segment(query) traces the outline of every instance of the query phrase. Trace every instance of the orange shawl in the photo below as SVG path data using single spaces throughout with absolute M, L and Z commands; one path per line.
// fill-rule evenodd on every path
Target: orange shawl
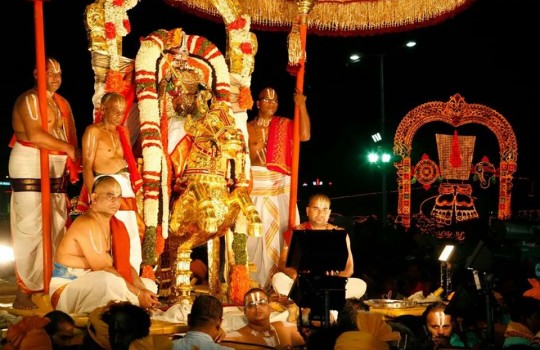
M 110 225 L 112 237 L 112 250 L 115 268 L 127 282 L 133 283 L 133 279 L 130 262 L 130 239 L 126 227 L 122 221 L 113 216 L 110 221 Z
M 58 105 L 62 115 L 64 125 L 66 132 L 67 138 L 67 142 L 77 148 L 77 137 L 74 119 L 70 106 L 66 99 L 59 95 L 60 94 L 55 93 L 55 100 Z M 73 161 L 68 156 L 67 163 L 67 170 L 70 176 L 70 180 L 72 184 L 74 184 L 79 181 L 79 175 L 82 171 L 82 166 L 80 160 Z
M 275 171 L 287 175 L 291 175 L 292 159 L 292 154 L 294 126 L 293 121 L 287 118 L 281 117 L 273 117 L 270 123 L 266 157 L 267 161 L 266 167 L 270 170 Z

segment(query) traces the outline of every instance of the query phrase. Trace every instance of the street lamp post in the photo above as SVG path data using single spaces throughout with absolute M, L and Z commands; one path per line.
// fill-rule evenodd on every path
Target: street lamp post
M 370 164 L 376 165 L 380 169 L 381 173 L 382 185 L 381 191 L 382 195 L 382 214 L 381 222 L 384 228 L 387 223 L 387 200 L 386 177 L 386 165 L 391 161 L 392 157 L 389 152 L 385 152 L 382 146 L 377 146 L 377 151 L 368 153 L 368 160 Z M 382 140 L 382 136 L 378 133 L 372 136 L 373 140 L 378 139 Z
M 384 82 L 385 82 L 384 75 L 384 54 L 379 54 L 380 82 L 380 106 L 381 136 L 384 141 L 385 139 L 385 89 Z M 386 172 L 383 168 L 381 178 L 382 184 L 381 188 L 382 196 L 382 216 L 381 221 L 383 229 L 387 226 L 387 195 Z
M 391 161 L 391 156 L 389 153 L 385 153 L 381 146 L 377 146 L 377 156 L 376 158 L 372 152 L 368 157 L 369 162 L 378 166 L 381 170 L 381 191 L 382 195 L 381 210 L 381 221 L 383 229 L 386 227 L 388 219 L 387 218 L 387 185 L 386 166 L 381 166 L 380 162 L 384 165 Z M 376 142 L 382 141 L 386 142 L 386 123 L 385 100 L 385 64 L 384 60 L 385 56 L 385 51 L 374 55 L 378 57 L 379 63 L 379 101 L 380 123 L 380 133 L 375 134 L 379 136 L 372 135 L 373 141 Z M 362 55 L 358 54 L 353 54 L 349 56 L 351 63 L 360 62 Z M 411 48 L 415 46 L 417 42 L 410 41 L 405 44 L 406 47 Z

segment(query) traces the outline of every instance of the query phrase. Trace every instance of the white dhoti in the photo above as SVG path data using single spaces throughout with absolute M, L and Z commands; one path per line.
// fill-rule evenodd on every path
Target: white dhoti
M 345 299 L 354 298 L 361 298 L 365 293 L 367 289 L 367 285 L 366 282 L 359 278 L 354 278 L 350 277 L 352 278 L 348 278 L 345 287 Z M 282 272 L 276 272 L 272 277 L 272 287 L 278 294 L 283 295 L 288 295 L 294 284 L 294 280 L 284 273 Z
M 14 189 L 11 195 L 10 227 L 11 227 L 12 244 L 15 260 L 15 268 L 18 278 L 20 288 L 28 292 L 43 291 L 43 252 L 42 201 L 42 194 L 40 188 L 37 192 L 28 190 L 20 191 Z M 9 160 L 9 175 L 12 180 L 13 189 L 17 180 L 41 178 L 40 161 L 40 150 L 36 148 L 25 146 L 17 142 L 12 148 Z M 54 257 L 55 250 L 64 234 L 68 213 L 68 199 L 66 193 L 54 193 L 51 188 L 50 199 L 51 223 L 51 237 L 52 253 Z M 62 179 L 65 173 L 67 156 L 49 154 L 49 175 L 51 179 Z
M 68 268 L 56 263 L 52 278 L 50 284 L 49 293 L 51 297 L 51 301 L 55 309 L 71 314 L 89 313 L 98 307 L 105 306 L 110 300 L 123 301 L 128 301 L 136 305 L 139 305 L 138 297 L 129 290 L 124 279 L 109 272 L 103 271 L 94 271 L 87 269 Z M 155 293 L 157 292 L 157 286 L 155 282 L 145 278 L 141 278 L 146 288 Z
M 269 170 L 265 167 L 257 166 L 251 166 L 253 186 L 250 196 L 258 212 L 263 224 L 263 235 L 258 238 L 248 236 L 247 244 L 249 261 L 253 263 L 257 269 L 251 276 L 253 280 L 259 283 L 261 287 L 265 288 L 269 285 L 271 276 L 277 271 L 277 267 L 281 250 L 283 246 L 283 232 L 288 230 L 290 190 L 290 176 Z M 296 208 L 296 220 L 295 225 L 299 223 L 299 217 L 298 208 Z
M 131 184 L 130 176 L 129 172 L 124 172 L 120 173 L 107 175 L 114 177 L 121 186 L 122 196 L 125 199 L 120 209 L 115 215 L 115 217 L 122 221 L 125 225 L 130 238 L 130 263 L 137 272 L 139 272 L 141 268 L 142 258 L 142 249 L 141 240 L 139 234 L 139 229 L 137 221 L 137 212 L 135 194 L 133 191 Z M 97 178 L 104 175 L 100 175 L 95 177 Z M 127 203 L 131 203 L 131 205 L 127 205 Z

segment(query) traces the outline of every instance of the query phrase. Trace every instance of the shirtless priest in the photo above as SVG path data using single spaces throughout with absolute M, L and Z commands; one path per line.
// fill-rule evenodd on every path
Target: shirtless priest
M 264 289 L 258 288 L 252 288 L 244 295 L 244 311 L 247 321 L 247 325 L 237 330 L 227 333 L 225 340 L 251 344 L 256 344 L 271 347 L 277 350 L 296 348 L 305 344 L 304 340 L 295 324 L 287 324 L 281 321 L 270 322 L 270 316 L 272 309 L 270 305 L 270 298 L 268 294 Z
M 120 208 L 121 189 L 119 183 L 111 176 L 106 175 L 95 179 L 90 196 L 91 201 L 90 208 L 75 220 L 66 233 L 58 247 L 50 287 L 51 302 L 54 308 L 69 313 L 89 313 L 97 307 L 105 306 L 110 300 L 127 301 L 145 308 L 150 308 L 158 304 L 157 287 L 153 281 L 139 277 L 138 272 L 129 264 L 129 236 L 123 223 L 113 216 Z

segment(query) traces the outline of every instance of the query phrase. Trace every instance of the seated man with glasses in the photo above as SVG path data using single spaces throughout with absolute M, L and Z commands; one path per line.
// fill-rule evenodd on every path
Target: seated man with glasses
M 244 295 L 244 313 L 247 319 L 247 325 L 235 331 L 228 333 L 224 341 L 239 342 L 246 344 L 260 345 L 275 349 L 292 349 L 296 347 L 301 347 L 305 344 L 302 336 L 298 331 L 295 324 L 287 326 L 283 321 L 270 322 L 270 315 L 272 310 L 270 305 L 269 296 L 263 289 L 257 288 L 252 288 Z

